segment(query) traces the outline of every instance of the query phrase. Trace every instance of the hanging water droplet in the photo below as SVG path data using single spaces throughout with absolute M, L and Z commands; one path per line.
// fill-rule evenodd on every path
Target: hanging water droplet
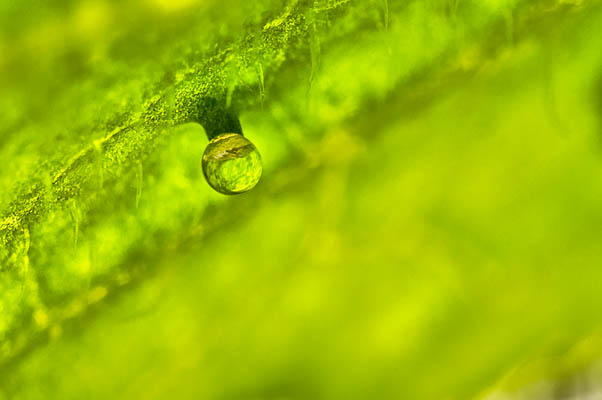
M 204 152 L 202 159 L 202 168 L 206 179 L 210 186 L 222 194 L 237 194 L 245 192 L 253 188 L 260 180 L 262 173 L 262 164 L 260 155 L 255 146 L 250 141 L 240 134 L 232 133 L 226 133 L 217 136 L 210 141 Z

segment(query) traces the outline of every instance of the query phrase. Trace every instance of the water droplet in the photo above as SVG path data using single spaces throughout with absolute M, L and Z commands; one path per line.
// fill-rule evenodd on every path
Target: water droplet
M 262 173 L 262 164 L 260 155 L 255 146 L 250 141 L 240 134 L 232 133 L 226 133 L 213 138 L 209 143 L 204 152 L 202 159 L 202 166 L 205 177 L 210 186 L 222 194 L 237 194 L 245 192 L 253 188 L 260 180 Z

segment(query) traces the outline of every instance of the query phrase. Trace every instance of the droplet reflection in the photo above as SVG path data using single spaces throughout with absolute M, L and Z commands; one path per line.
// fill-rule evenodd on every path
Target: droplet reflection
M 262 173 L 262 164 L 260 155 L 255 146 L 250 141 L 240 134 L 230 133 L 226 133 L 213 138 L 209 143 L 204 152 L 202 160 L 202 168 L 206 179 L 210 186 L 220 193 L 229 195 L 243 193 L 252 189 L 260 180 Z

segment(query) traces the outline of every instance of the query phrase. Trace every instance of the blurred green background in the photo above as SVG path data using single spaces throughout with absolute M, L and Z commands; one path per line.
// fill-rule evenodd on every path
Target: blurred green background
M 215 399 L 451 399 L 564 398 L 596 390 L 602 380 L 600 323 L 602 315 L 602 2 L 582 0 L 271 0 L 260 2 L 233 0 L 4 0 L 0 1 L 0 309 L 0 399 L 176 398 Z M 262 153 L 265 174 L 255 190 L 232 198 L 218 194 L 205 183 L 199 163 L 208 139 L 201 123 L 224 107 L 236 109 L 245 134 Z

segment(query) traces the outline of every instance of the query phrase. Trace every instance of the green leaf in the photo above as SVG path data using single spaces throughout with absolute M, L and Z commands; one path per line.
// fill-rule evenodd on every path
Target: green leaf
M 600 357 L 599 345 L 569 353 L 570 346 L 597 335 L 601 316 L 600 228 L 602 221 L 601 197 L 602 9 L 599 1 L 533 0 L 443 1 L 289 1 L 98 0 L 87 2 L 35 2 L 0 5 L 0 154 L 4 167 L 0 172 L 0 318 L 0 398 L 331 398 L 460 399 L 480 397 L 501 387 L 515 387 L 577 371 Z M 253 191 L 229 198 L 213 191 L 202 176 L 201 159 L 208 142 L 223 126 L 234 126 L 230 110 L 236 112 L 245 135 L 262 154 L 263 178 Z M 557 368 L 544 357 L 568 354 Z

